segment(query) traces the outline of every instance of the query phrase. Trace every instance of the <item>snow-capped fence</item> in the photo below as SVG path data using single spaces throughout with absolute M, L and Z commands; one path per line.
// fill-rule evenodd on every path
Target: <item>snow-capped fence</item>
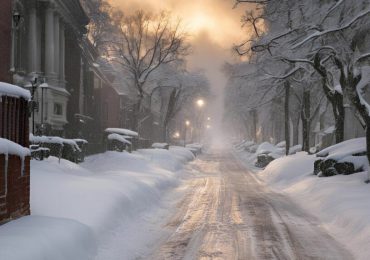
M 60 159 L 62 158 L 76 163 L 83 162 L 84 160 L 88 143 L 86 140 L 80 139 L 67 139 L 59 137 L 45 136 L 35 136 L 31 134 L 30 137 L 30 141 L 33 145 L 37 145 L 40 148 L 46 148 L 49 150 L 49 154 L 56 157 Z M 36 159 L 40 159 L 39 153 L 40 151 L 39 149 L 33 152 L 32 157 Z

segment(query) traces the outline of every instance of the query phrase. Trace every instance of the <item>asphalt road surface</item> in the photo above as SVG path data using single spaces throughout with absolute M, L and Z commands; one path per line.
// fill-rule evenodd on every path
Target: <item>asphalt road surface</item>
M 230 152 L 215 151 L 211 153 L 203 155 L 190 165 L 189 177 L 185 183 L 185 196 L 177 206 L 175 213 L 163 228 L 169 234 L 159 244 L 151 255 L 151 259 L 247 259 L 353 259 L 350 253 L 321 227 L 318 221 L 287 197 L 271 190 L 256 180 L 252 173 L 247 170 Z

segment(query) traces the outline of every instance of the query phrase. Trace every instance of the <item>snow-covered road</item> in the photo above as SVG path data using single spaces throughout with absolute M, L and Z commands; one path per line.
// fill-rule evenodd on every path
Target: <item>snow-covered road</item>
M 215 151 L 212 153 L 204 155 L 189 165 L 189 175 L 184 184 L 185 192 L 184 198 L 178 203 L 176 211 L 163 228 L 167 235 L 148 257 L 151 259 L 349 259 L 353 258 L 344 247 L 327 234 L 316 219 L 303 210 L 289 198 L 273 191 L 256 180 L 250 172 L 236 159 L 228 152 Z

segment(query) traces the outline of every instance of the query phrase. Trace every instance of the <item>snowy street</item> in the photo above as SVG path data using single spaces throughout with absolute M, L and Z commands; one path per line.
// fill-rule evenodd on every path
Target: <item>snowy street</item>
M 150 259 L 350 259 L 354 258 L 344 248 L 321 228 L 318 220 L 304 211 L 286 196 L 274 192 L 262 184 L 235 158 L 228 152 L 214 151 L 213 153 L 204 155 L 188 166 L 190 175 L 184 184 L 186 189 L 184 198 L 178 203 L 176 211 L 166 224 L 165 229 L 169 234 L 151 255 Z

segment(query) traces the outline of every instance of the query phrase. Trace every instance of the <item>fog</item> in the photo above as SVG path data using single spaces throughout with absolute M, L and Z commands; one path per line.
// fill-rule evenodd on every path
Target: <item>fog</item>
M 223 93 L 226 83 L 226 79 L 221 70 L 222 65 L 227 61 L 229 62 L 238 58 L 232 52 L 233 44 L 241 42 L 248 32 L 242 29 L 240 21 L 245 8 L 233 8 L 234 4 L 234 0 L 189 0 L 185 1 L 171 0 L 111 0 L 112 4 L 122 9 L 125 14 L 129 14 L 141 9 L 153 12 L 158 12 L 164 10 L 171 12 L 173 15 L 181 19 L 185 28 L 189 33 L 189 39 L 192 45 L 192 51 L 188 59 L 188 69 L 204 69 L 210 82 L 212 91 L 215 97 L 207 101 L 207 112 L 212 119 L 210 132 L 215 136 L 220 136 L 219 129 L 221 129 L 221 124 L 223 112 Z

